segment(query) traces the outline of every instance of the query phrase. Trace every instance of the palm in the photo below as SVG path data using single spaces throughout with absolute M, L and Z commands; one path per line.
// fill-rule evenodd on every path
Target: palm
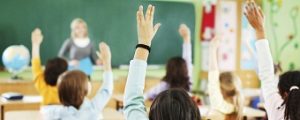
M 186 38 L 190 36 L 190 29 L 186 26 L 188 25 L 182 24 L 181 23 L 179 30 L 179 34 L 184 38 Z
M 32 38 L 32 43 L 35 44 L 41 44 L 43 39 L 43 36 L 41 30 L 38 28 L 36 28 L 32 33 L 32 34 L 31 38 L 32 36 L 31 40 Z
M 110 61 L 111 59 L 111 54 L 110 49 L 108 45 L 105 43 L 103 42 L 99 44 L 100 52 L 101 50 L 100 57 L 103 63 L 106 63 Z
M 138 11 L 137 14 L 137 20 L 138 34 L 139 44 L 151 45 L 151 42 L 156 33 L 160 26 L 160 24 L 155 24 L 157 25 L 153 26 L 153 22 L 154 16 L 155 7 L 151 5 L 149 5 L 145 16 L 143 12 L 143 8 L 144 7 L 140 6 Z

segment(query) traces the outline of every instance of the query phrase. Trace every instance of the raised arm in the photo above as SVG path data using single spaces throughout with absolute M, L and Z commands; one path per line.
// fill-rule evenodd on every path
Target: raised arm
M 43 40 L 43 36 L 41 30 L 38 28 L 37 28 L 32 32 L 31 36 L 32 46 L 32 69 L 34 78 L 38 77 L 36 76 L 42 73 L 43 72 L 41 63 L 40 58 L 40 46 Z
M 145 105 L 144 104 L 144 99 L 143 95 L 145 80 L 147 61 L 149 55 L 149 51 L 146 49 L 142 47 L 138 47 L 135 52 L 134 58 L 133 59 L 130 63 L 129 71 L 126 85 L 125 90 L 125 95 L 124 100 L 125 106 L 124 110 L 126 120 L 148 120 L 148 118 Z M 155 24 L 157 25 L 153 26 L 153 22 L 155 7 L 149 4 L 145 17 L 143 11 L 143 6 L 140 6 L 138 11 L 137 12 L 137 17 L 138 39 L 138 44 L 140 44 L 146 46 L 151 47 L 151 44 L 152 40 L 160 26 L 160 24 Z
M 217 36 L 211 41 L 209 51 L 209 68 L 208 87 L 210 103 L 211 103 L 213 109 L 214 109 L 225 114 L 229 114 L 235 111 L 233 110 L 235 109 L 233 105 L 224 100 L 222 93 L 221 94 L 219 75 L 220 73 L 218 68 L 217 57 L 217 50 L 219 46 L 220 43 L 219 42 L 220 38 Z
M 103 82 L 101 87 L 98 91 L 95 96 L 92 100 L 93 105 L 96 110 L 100 112 L 102 111 L 110 99 L 112 95 L 113 91 L 113 75 L 111 65 L 111 52 L 109 46 L 105 43 L 100 43 L 99 46 L 101 54 L 100 52 L 100 54 L 101 60 L 103 64 L 104 73 L 103 74 Z
M 246 7 L 246 12 L 244 13 L 252 27 L 255 29 L 256 33 L 257 40 L 256 43 L 258 63 L 259 77 L 261 81 L 261 86 L 265 102 L 265 106 L 268 113 L 268 118 L 271 119 L 280 119 L 278 118 L 274 118 L 278 112 L 278 107 L 280 107 L 283 102 L 278 92 L 277 85 L 278 81 L 276 81 L 274 73 L 274 70 L 273 61 L 268 41 L 265 39 L 264 24 L 264 16 L 261 10 L 256 4 L 253 0 L 247 2 Z
M 184 60 L 185 58 L 186 63 L 187 63 L 189 79 L 189 80 L 192 85 L 192 75 L 193 71 L 191 70 L 193 70 L 192 59 L 192 51 L 191 38 L 191 34 L 190 30 L 186 24 L 181 24 L 178 31 L 179 31 L 179 33 L 183 40 L 183 47 L 182 56 Z

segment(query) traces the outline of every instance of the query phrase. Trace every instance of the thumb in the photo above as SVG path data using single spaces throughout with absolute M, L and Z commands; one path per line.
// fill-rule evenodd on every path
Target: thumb
M 154 27 L 154 36 L 160 27 L 161 25 L 161 23 L 157 23 Z

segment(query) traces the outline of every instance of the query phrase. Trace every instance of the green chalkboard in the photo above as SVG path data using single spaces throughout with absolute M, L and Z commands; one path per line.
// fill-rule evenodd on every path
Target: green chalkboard
M 113 66 L 117 66 L 123 64 L 128 64 L 133 55 L 134 48 L 137 42 L 136 23 L 136 11 L 139 4 L 146 5 L 150 3 L 156 6 L 156 12 L 155 21 L 158 21 L 162 23 L 161 29 L 158 32 L 153 44 L 153 51 L 150 56 L 149 60 L 150 64 L 163 64 L 172 56 L 181 56 L 181 42 L 180 37 L 177 32 L 178 27 L 180 23 L 185 23 L 191 27 L 193 33 L 195 25 L 195 9 L 193 5 L 189 3 L 168 2 L 129 0 L 0 0 L 0 51 L 2 55 L 4 49 L 10 45 L 17 44 L 24 44 L 31 50 L 30 36 L 32 31 L 35 27 L 39 27 L 42 29 L 44 36 L 44 41 L 41 48 L 41 51 L 43 63 L 48 59 L 57 56 L 57 55 L 62 43 L 70 36 L 70 22 L 75 18 L 79 17 L 84 19 L 88 23 L 90 38 L 95 42 L 95 48 L 100 41 L 106 41 L 111 47 L 113 58 Z

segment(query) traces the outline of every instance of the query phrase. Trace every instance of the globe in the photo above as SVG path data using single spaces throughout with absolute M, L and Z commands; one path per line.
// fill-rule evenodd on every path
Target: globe
M 2 60 L 5 67 L 12 75 L 13 80 L 14 79 L 18 79 L 17 74 L 23 71 L 28 65 L 30 61 L 30 54 L 28 49 L 23 45 L 12 45 L 5 49 L 2 55 Z

